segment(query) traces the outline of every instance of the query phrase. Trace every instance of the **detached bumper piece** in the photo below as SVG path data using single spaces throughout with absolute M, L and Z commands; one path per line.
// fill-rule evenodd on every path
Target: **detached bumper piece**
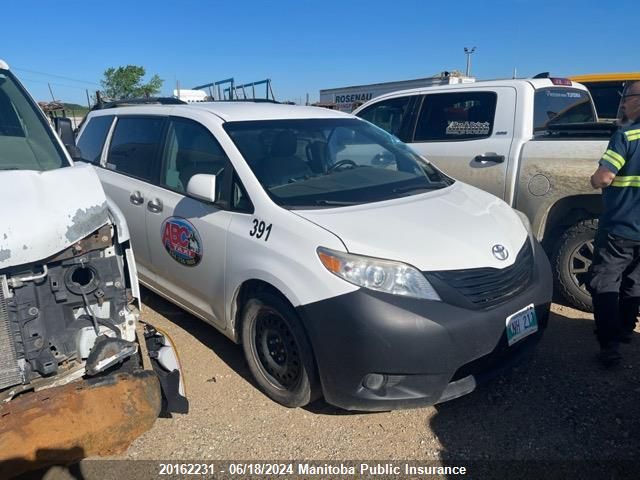
M 161 410 L 161 393 L 157 375 L 148 371 L 139 371 L 132 373 L 121 373 L 52 388 L 21 396 L 0 407 L 0 478 L 9 478 L 24 472 L 53 465 L 69 464 L 88 456 L 119 454 L 127 449 L 133 440 L 152 427 Z
M 189 410 L 189 404 L 186 394 L 182 369 L 176 348 L 168 333 L 149 324 L 143 322 L 145 347 L 148 353 L 151 365 L 159 380 L 162 394 L 162 404 L 161 417 L 171 417 L 171 413 L 187 414 Z

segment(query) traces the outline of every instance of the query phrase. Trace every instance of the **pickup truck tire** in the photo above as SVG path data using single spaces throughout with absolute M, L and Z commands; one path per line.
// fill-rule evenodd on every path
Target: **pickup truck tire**
M 586 288 L 589 276 L 588 270 L 592 262 L 594 249 L 594 240 L 598 223 L 598 219 L 590 219 L 581 221 L 565 230 L 558 241 L 552 255 L 551 261 L 554 272 L 555 291 L 560 293 L 564 300 L 571 306 L 587 312 L 593 312 L 591 297 Z
M 245 355 L 249 368 L 260 388 L 271 398 L 282 405 L 293 408 L 307 405 L 321 396 L 318 378 L 311 348 L 297 315 L 291 305 L 283 299 L 269 292 L 258 292 L 245 303 L 242 314 L 242 342 Z

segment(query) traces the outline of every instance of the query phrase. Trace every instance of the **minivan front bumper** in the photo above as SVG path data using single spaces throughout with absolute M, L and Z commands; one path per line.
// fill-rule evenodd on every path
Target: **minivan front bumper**
M 432 405 L 469 393 L 483 379 L 512 362 L 536 344 L 547 324 L 552 294 L 551 270 L 547 256 L 535 241 L 534 270 L 529 287 L 506 302 L 488 309 L 469 309 L 439 301 L 431 301 L 397 296 L 364 289 L 297 308 L 309 335 L 317 364 L 325 400 L 329 403 L 345 409 L 376 411 Z M 535 307 L 539 330 L 508 347 L 506 333 L 506 318 L 533 303 Z

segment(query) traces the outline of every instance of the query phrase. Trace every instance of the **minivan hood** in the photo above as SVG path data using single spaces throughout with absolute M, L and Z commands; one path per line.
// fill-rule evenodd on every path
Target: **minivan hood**
M 405 262 L 423 271 L 436 270 L 452 270 L 485 267 L 503 268 L 512 264 L 528 236 L 526 229 L 517 215 L 506 203 L 494 196 L 457 181 L 453 186 L 423 194 L 376 203 L 322 210 L 296 210 L 295 213 L 332 232 L 340 238 L 351 253 Z M 493 254 L 492 249 L 495 244 L 505 246 L 509 254 L 506 260 L 499 260 Z
M 0 221 L 3 225 L 0 229 L 0 271 L 5 268 L 43 260 L 57 253 L 88 235 L 109 221 L 108 209 L 105 195 L 97 175 L 91 166 L 80 164 L 74 167 L 67 167 L 44 172 L 23 170 L 17 171 L 0 171 Z

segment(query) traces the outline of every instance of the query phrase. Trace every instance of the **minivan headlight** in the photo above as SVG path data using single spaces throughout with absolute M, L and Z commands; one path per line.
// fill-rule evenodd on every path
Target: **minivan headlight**
M 350 254 L 319 247 L 317 253 L 323 265 L 333 274 L 353 284 L 369 289 L 397 295 L 430 300 L 441 300 L 438 294 L 420 271 L 409 265 L 399 262 L 358 255 Z

